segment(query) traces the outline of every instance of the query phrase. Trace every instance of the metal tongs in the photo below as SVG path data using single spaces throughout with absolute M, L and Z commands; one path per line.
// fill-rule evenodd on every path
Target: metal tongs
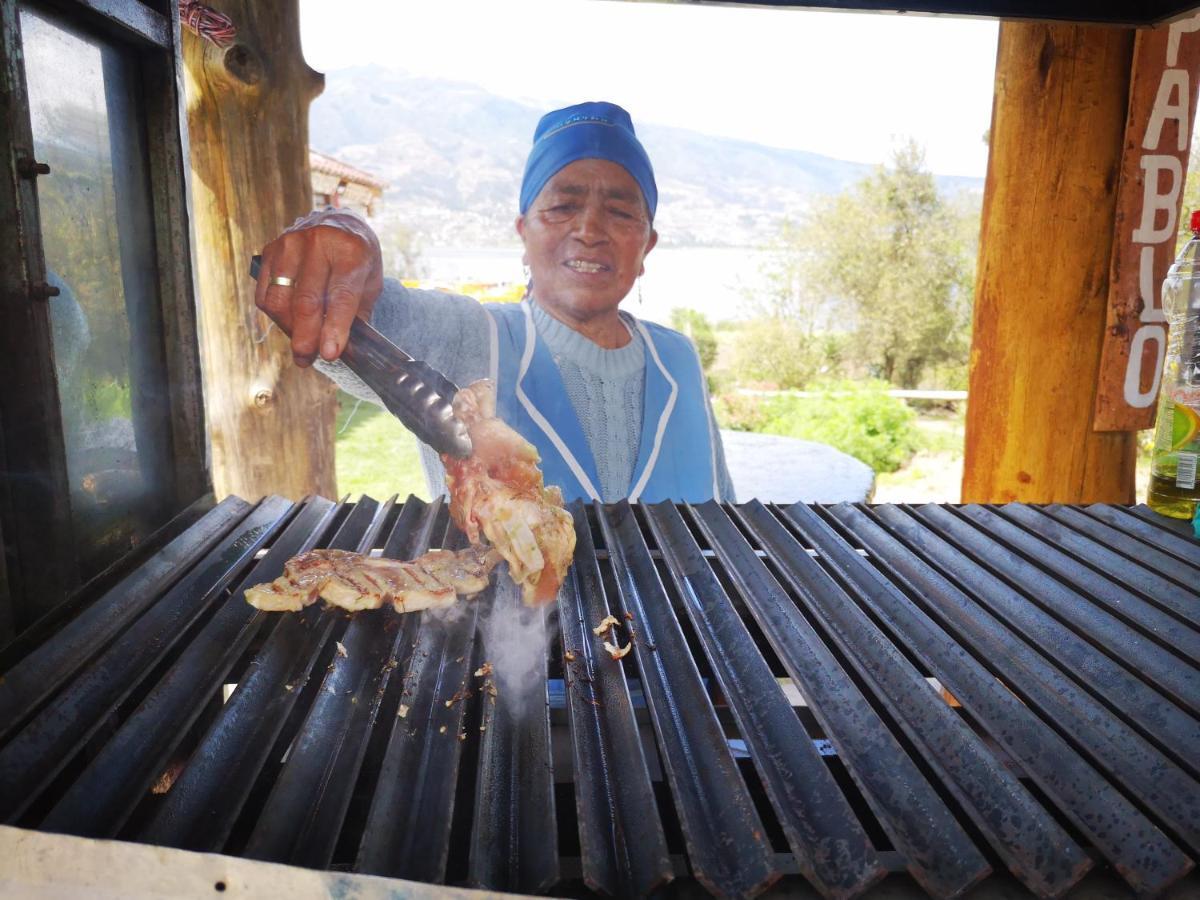
M 359 378 L 379 396 L 385 407 L 422 441 L 440 453 L 465 458 L 472 453 L 472 444 L 465 425 L 453 414 L 452 401 L 459 388 L 443 374 L 423 361 L 415 359 L 397 346 L 363 319 L 355 316 L 341 359 Z M 261 267 L 261 256 L 254 255 L 249 273 L 257 280 Z

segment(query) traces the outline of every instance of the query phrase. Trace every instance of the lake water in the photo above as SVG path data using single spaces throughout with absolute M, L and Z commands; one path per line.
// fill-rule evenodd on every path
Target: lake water
M 760 269 L 768 256 L 764 251 L 745 248 L 681 248 L 659 247 L 646 258 L 646 272 L 641 281 L 641 302 L 636 287 L 622 305 L 639 318 L 669 324 L 671 311 L 677 307 L 687 307 L 701 311 L 713 322 L 746 317 L 745 300 L 748 293 L 761 294 L 764 282 Z M 425 272 L 422 282 L 448 286 L 462 282 L 515 283 L 522 279 L 521 247 L 508 248 L 422 249 L 420 262 Z

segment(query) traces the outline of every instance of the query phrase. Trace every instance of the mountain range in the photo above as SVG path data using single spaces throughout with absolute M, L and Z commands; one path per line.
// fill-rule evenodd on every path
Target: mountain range
M 310 109 L 310 145 L 388 182 L 378 224 L 381 232 L 398 223 L 415 233 L 421 245 L 443 247 L 503 246 L 514 243 L 513 223 L 522 170 L 536 122 L 545 109 L 493 94 L 478 86 L 413 75 L 374 64 L 327 73 L 325 90 Z M 770 240 L 782 219 L 802 214 L 814 196 L 840 191 L 873 171 L 872 166 L 793 149 L 783 149 L 636 120 L 637 130 L 654 164 L 659 191 L 657 226 L 663 246 L 759 246 Z M 938 175 L 939 186 L 946 192 L 982 190 L 982 179 Z

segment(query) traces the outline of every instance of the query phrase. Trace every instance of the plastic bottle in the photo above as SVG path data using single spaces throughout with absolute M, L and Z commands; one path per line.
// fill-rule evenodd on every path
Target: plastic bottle
M 1162 289 L 1162 302 L 1169 324 L 1169 335 L 1159 396 L 1150 482 L 1147 503 L 1155 511 L 1174 518 L 1193 519 L 1200 501 L 1200 474 L 1197 470 L 1200 462 L 1200 209 L 1192 213 L 1190 224 L 1192 235 L 1170 269 Z

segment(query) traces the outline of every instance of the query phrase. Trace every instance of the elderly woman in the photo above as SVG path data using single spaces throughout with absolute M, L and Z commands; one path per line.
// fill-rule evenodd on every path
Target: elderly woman
M 531 278 L 528 294 L 520 304 L 481 304 L 467 297 L 410 289 L 382 277 L 379 242 L 361 219 L 342 211 L 321 211 L 306 217 L 265 248 L 256 303 L 291 336 L 296 363 L 317 366 L 353 395 L 379 401 L 338 359 L 354 315 L 362 316 L 413 356 L 424 359 L 461 386 L 484 376 L 496 381 L 498 414 L 539 450 L 546 483 L 560 486 L 566 499 L 656 501 L 734 500 L 733 490 L 696 350 L 683 335 L 620 310 L 658 239 L 653 225 L 658 193 L 651 164 L 626 111 L 611 103 L 591 102 L 551 112 L 540 120 L 524 173 L 516 225 Z M 422 446 L 422 460 L 432 494 L 444 493 L 444 474 L 435 452 Z

